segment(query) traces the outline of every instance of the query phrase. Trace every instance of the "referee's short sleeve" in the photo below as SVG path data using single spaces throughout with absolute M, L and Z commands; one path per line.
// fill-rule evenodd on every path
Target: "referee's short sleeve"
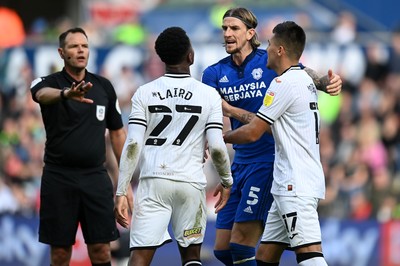
M 50 83 L 48 81 L 50 80 L 44 77 L 40 77 L 38 78 L 37 78 L 31 82 L 31 86 L 30 89 L 32 97 L 33 100 L 38 103 L 38 99 L 36 97 L 36 92 L 45 87 L 52 87 Z
M 105 80 L 105 82 L 103 82 L 103 85 L 107 91 L 108 92 L 109 102 L 107 117 L 107 128 L 111 130 L 117 130 L 123 127 L 123 123 L 121 113 L 121 111 L 116 93 L 114 88 L 109 80 Z

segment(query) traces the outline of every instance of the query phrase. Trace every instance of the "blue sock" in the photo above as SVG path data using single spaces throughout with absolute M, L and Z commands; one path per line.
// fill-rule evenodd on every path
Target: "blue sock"
M 215 257 L 225 265 L 228 266 L 233 266 L 233 262 L 231 252 L 230 250 L 214 250 L 214 253 Z
M 257 264 L 255 258 L 255 247 L 248 246 L 242 245 L 235 243 L 230 243 L 230 247 L 232 255 L 233 260 L 235 265 L 244 266 L 256 266 Z

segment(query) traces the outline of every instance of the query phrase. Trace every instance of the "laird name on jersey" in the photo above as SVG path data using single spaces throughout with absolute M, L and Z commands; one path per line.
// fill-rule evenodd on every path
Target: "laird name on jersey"
M 192 92 L 186 90 L 182 88 L 175 88 L 173 89 L 167 89 L 165 93 L 165 95 L 161 95 L 160 91 L 159 93 L 158 91 L 157 94 L 160 100 L 165 100 L 163 99 L 178 97 L 182 98 L 186 100 L 190 100 L 191 99 L 193 95 Z

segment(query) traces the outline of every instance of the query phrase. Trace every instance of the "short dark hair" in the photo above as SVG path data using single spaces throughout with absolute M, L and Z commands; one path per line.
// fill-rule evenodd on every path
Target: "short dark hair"
M 182 28 L 178 27 L 169 27 L 162 32 L 157 38 L 155 42 L 155 48 L 156 52 L 162 61 L 166 64 L 171 65 L 175 65 L 181 63 L 185 58 L 191 47 L 191 43 L 189 38 L 186 33 Z
M 75 28 L 68 29 L 68 30 L 60 34 L 59 39 L 59 47 L 61 48 L 65 46 L 65 42 L 66 36 L 70 33 L 82 33 L 88 40 L 88 37 L 86 33 L 83 29 L 79 27 L 75 27 Z
M 278 44 L 283 46 L 287 52 L 289 57 L 293 58 L 300 59 L 305 47 L 306 39 L 306 35 L 303 29 L 293 21 L 286 21 L 276 25 L 273 30 L 274 36 Z

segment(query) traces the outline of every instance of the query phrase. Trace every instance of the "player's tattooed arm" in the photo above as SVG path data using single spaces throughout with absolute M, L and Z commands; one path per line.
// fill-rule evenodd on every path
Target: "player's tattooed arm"
M 305 67 L 304 69 L 313 80 L 318 90 L 323 91 L 333 96 L 340 94 L 342 86 L 342 82 L 341 78 L 338 74 L 334 74 L 332 70 L 328 70 L 328 74 L 323 76 L 311 68 Z
M 255 114 L 246 110 L 232 106 L 224 100 L 222 100 L 222 107 L 224 116 L 231 118 L 233 118 L 239 121 L 244 124 L 248 124 L 255 116 Z
M 326 87 L 329 83 L 329 80 L 327 74 L 326 76 L 322 76 L 314 70 L 310 68 L 306 67 L 304 69 L 307 73 L 313 80 L 315 84 L 317 89 L 322 91 L 326 92 Z
M 234 114 L 233 118 L 234 118 L 240 121 L 241 123 L 246 124 L 247 124 L 254 118 L 255 114 L 244 110 L 242 111 L 246 113 L 237 112 L 239 113 L 235 114 Z

